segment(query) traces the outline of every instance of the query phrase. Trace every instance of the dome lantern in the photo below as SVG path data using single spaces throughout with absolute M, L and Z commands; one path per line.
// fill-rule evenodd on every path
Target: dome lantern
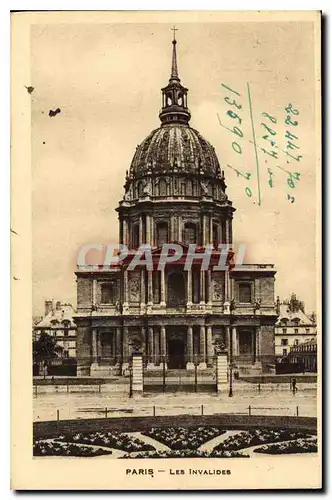
M 174 38 L 172 42 L 173 47 L 172 60 L 171 74 L 168 85 L 162 89 L 162 109 L 159 115 L 162 125 L 166 125 L 175 123 L 188 124 L 191 117 L 189 109 L 187 107 L 187 97 L 188 89 L 182 86 L 178 73 L 176 48 L 177 42 L 175 38 L 175 34 L 176 28 L 173 26 Z

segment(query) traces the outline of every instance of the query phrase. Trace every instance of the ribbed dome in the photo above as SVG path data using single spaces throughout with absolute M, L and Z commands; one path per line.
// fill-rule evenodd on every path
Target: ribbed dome
M 162 126 L 151 133 L 137 148 L 131 164 L 130 171 L 131 176 L 135 178 L 146 176 L 149 172 L 153 175 L 161 173 L 168 173 L 177 172 L 185 174 L 199 174 L 214 178 L 221 176 L 220 166 L 213 146 L 201 136 L 199 132 L 187 125 L 182 125 L 177 123 Z

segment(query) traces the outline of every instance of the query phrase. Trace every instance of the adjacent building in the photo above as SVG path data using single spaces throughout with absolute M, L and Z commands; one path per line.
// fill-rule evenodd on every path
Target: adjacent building
M 290 364 L 295 364 L 303 366 L 303 371 L 310 372 L 317 372 L 317 336 L 311 339 L 294 345 L 290 348 L 289 359 Z
M 133 349 L 139 349 L 143 352 L 147 371 L 161 369 L 162 360 L 166 360 L 168 370 L 176 369 L 193 370 L 196 363 L 200 370 L 210 369 L 213 365 L 216 343 L 227 347 L 229 360 L 242 372 L 253 373 L 274 370 L 274 327 L 277 316 L 274 298 L 275 269 L 273 264 L 249 264 L 233 267 L 231 251 L 227 257 L 227 266 L 222 270 L 216 270 L 221 251 L 218 247 L 220 243 L 232 245 L 234 208 L 226 193 L 225 178 L 214 148 L 199 132 L 190 125 L 191 114 L 188 108 L 188 90 L 180 81 L 177 63 L 177 41 L 173 40 L 171 73 L 168 84 L 162 90 L 162 107 L 159 114 L 160 126 L 151 132 L 136 149 L 131 165 L 125 176 L 124 195 L 117 208 L 119 220 L 119 242 L 129 248 L 128 257 L 118 265 L 93 269 L 86 265 L 77 269 L 77 312 L 75 319 L 77 326 L 77 375 L 105 375 L 124 372 L 130 361 Z M 184 270 L 184 262 L 192 244 L 202 251 L 210 244 L 214 247 L 209 268 L 203 270 L 198 259 L 189 271 Z M 182 258 L 160 270 L 157 265 L 164 243 L 176 243 L 181 246 Z M 130 271 L 130 264 L 141 244 L 152 246 L 153 269 L 140 268 Z
M 305 312 L 305 307 L 303 302 L 297 299 L 296 295 L 292 293 L 291 298 L 278 305 L 279 315 L 275 328 L 275 352 L 276 356 L 286 358 L 289 354 L 292 348 L 316 338 L 317 332 L 317 327 L 315 315 L 308 316 Z
M 55 339 L 58 346 L 62 348 L 60 356 L 64 358 L 76 358 L 76 325 L 73 319 L 74 311 L 72 304 L 51 300 L 45 301 L 45 313 L 43 317 L 33 325 L 33 340 L 38 340 L 41 334 L 44 333 Z

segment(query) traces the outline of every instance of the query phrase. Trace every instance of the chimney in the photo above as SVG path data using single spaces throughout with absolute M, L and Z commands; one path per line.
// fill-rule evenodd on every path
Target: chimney
M 46 300 L 45 303 L 45 316 L 47 316 L 52 310 L 52 300 Z

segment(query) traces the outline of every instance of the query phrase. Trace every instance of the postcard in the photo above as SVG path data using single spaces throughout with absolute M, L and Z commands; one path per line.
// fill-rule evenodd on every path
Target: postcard
M 35 12 L 12 12 L 12 188 L 11 242 L 12 246 L 12 468 L 11 488 L 18 490 L 199 490 L 321 489 L 322 485 L 322 435 L 321 200 L 321 14 L 317 11 L 275 11 Z

